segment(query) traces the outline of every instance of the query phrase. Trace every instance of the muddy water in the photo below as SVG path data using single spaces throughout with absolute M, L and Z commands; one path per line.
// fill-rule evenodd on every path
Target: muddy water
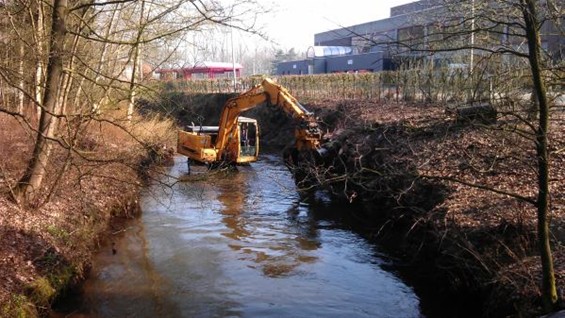
M 411 289 L 393 274 L 382 269 L 386 258 L 372 245 L 341 223 L 323 216 L 333 207 L 321 203 L 311 204 L 302 202 L 289 173 L 276 156 L 268 156 L 249 167 L 241 167 L 238 172 L 208 176 L 193 174 L 190 182 L 179 183 L 170 188 L 155 186 L 148 189 L 142 201 L 143 215 L 114 246 L 115 255 L 109 247 L 98 255 L 93 266 L 92 277 L 85 285 L 81 308 L 75 313 L 90 317 L 420 317 L 419 301 Z M 180 157 L 168 173 L 178 176 L 186 171 L 185 161 Z

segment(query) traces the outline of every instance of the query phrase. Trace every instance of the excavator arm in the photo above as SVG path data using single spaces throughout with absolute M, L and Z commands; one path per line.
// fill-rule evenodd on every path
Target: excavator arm
M 244 93 L 227 101 L 221 114 L 218 135 L 215 146 L 218 151 L 218 158 L 230 161 L 234 159 L 230 157 L 233 152 L 233 147 L 229 145 L 237 139 L 237 120 L 240 114 L 266 102 L 278 106 L 297 121 L 297 126 L 295 131 L 296 147 L 299 151 L 306 150 L 314 150 L 319 148 L 322 135 L 318 125 L 317 120 L 313 114 L 305 109 L 287 90 L 270 79 L 266 78 L 258 85 Z
M 248 118 L 240 117 L 240 114 L 265 103 L 269 103 L 278 106 L 293 118 L 296 123 L 295 136 L 296 142 L 295 147 L 298 151 L 319 149 L 322 136 L 315 116 L 304 108 L 286 89 L 267 78 L 246 92 L 228 100 L 222 110 L 218 126 L 200 126 L 199 128 L 194 126 L 187 131 L 179 131 L 177 151 L 195 161 L 207 163 L 221 162 L 236 163 L 254 162 L 257 158 L 259 144 L 258 139 L 245 135 L 253 133 L 248 128 L 257 121 Z M 249 141 L 254 139 L 253 146 Z
M 301 151 L 306 150 L 318 150 L 320 146 L 320 141 L 322 138 L 322 134 L 318 124 L 318 121 L 314 114 L 305 109 L 286 89 L 267 78 L 263 80 L 262 85 L 265 92 L 269 97 L 271 104 L 280 106 L 283 110 L 298 122 L 295 132 L 296 146 L 297 150 Z

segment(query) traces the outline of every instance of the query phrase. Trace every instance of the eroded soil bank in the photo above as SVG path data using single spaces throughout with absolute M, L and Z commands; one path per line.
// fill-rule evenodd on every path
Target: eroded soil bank
M 367 219 L 374 221 L 370 235 L 402 260 L 407 269 L 403 272 L 415 282 L 423 295 L 434 295 L 437 307 L 454 307 L 451 316 L 535 316 L 541 314 L 539 307 L 541 272 L 536 242 L 536 208 L 523 199 L 536 200 L 537 186 L 535 144 L 517 133 L 522 126 L 507 109 L 499 109 L 497 121 L 461 118 L 439 106 L 389 103 L 385 104 L 346 101 L 337 103 L 323 102 L 311 105 L 328 113 L 328 107 L 336 111 L 330 118 L 337 118 L 331 143 L 326 146 L 331 150 L 323 165 L 324 169 L 310 170 L 316 182 L 339 198 L 364 205 Z M 550 138 L 552 207 L 551 211 L 554 253 L 558 286 L 564 286 L 563 250 L 561 238 L 565 209 L 564 182 L 565 173 L 564 112 L 554 112 Z
M 499 108 L 497 120 L 462 120 L 442 106 L 409 104 L 392 101 L 379 103 L 355 100 L 339 101 L 332 100 L 303 103 L 318 115 L 331 141 L 324 146 L 329 152 L 318 165 L 303 167 L 300 174 L 308 176 L 308 185 L 331 192 L 336 200 L 362 206 L 364 210 L 362 231 L 398 258 L 402 273 L 413 283 L 424 298 L 429 298 L 429 309 L 433 314 L 451 316 L 527 317 L 540 315 L 540 282 L 541 272 L 536 243 L 536 211 L 534 206 L 522 199 L 535 199 L 537 182 L 535 144 L 518 132 L 523 128 L 514 115 L 520 110 Z M 565 209 L 565 165 L 564 112 L 558 110 L 552 115 L 550 143 L 551 159 L 551 214 L 556 277 L 560 287 L 565 283 L 564 250 L 561 243 Z M 189 124 L 199 118 L 197 124 L 216 125 L 220 109 L 228 95 L 188 96 L 179 94 L 172 97 L 168 113 L 179 119 L 180 124 Z M 261 127 L 262 147 L 281 150 L 292 141 L 293 132 L 291 120 L 278 108 L 263 105 L 244 115 L 258 119 Z
M 76 123 L 72 126 L 62 122 L 63 132 L 58 138 L 72 142 L 72 148 L 54 147 L 47 171 L 47 178 L 38 198 L 26 206 L 19 206 L 10 199 L 11 188 L 21 176 L 32 151 L 34 134 L 24 122 L 0 113 L 0 222 L 0 317 L 30 317 L 47 316 L 54 301 L 78 284 L 88 274 L 92 253 L 98 249 L 102 240 L 112 240 L 115 235 L 121 232 L 125 220 L 139 214 L 138 198 L 146 173 L 157 157 L 155 150 L 160 151 L 163 142 L 174 140 L 174 129 L 168 121 L 157 118 L 152 119 L 136 117 L 132 122 L 126 122 L 117 117 Z

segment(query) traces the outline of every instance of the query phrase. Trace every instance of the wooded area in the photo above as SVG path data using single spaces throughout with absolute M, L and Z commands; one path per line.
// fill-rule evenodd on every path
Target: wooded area
M 101 2 L 64 0 L 45 1 L 33 0 L 17 0 L 0 2 L 0 55 L 0 113 L 15 121 L 28 137 L 23 143 L 33 152 L 26 153 L 24 169 L 3 173 L 17 153 L 1 151 L 10 155 L 0 161 L 0 179 L 8 197 L 21 208 L 33 210 L 49 202 L 61 176 L 76 167 L 75 159 L 102 165 L 122 162 L 119 155 L 101 158 L 91 156 L 84 148 L 92 126 L 109 125 L 131 137 L 145 150 L 155 149 L 159 141 L 137 136 L 136 103 L 140 96 L 148 99 L 155 98 L 160 89 L 193 93 L 230 91 L 230 81 L 157 82 L 152 79 L 152 71 L 170 62 L 179 47 L 189 45 L 192 34 L 218 25 L 260 35 L 253 25 L 253 16 L 265 9 L 257 1 L 247 0 L 227 6 L 217 1 L 146 0 Z M 555 177 L 551 164 L 552 157 L 564 152 L 551 137 L 551 123 L 563 112 L 564 68 L 563 56 L 547 50 L 541 45 L 540 30 L 549 23 L 555 26 L 554 32 L 565 36 L 564 24 L 565 4 L 555 0 L 500 0 L 487 2 L 450 0 L 445 2 L 444 9 L 430 28 L 425 42 L 418 34 L 406 34 L 402 39 L 374 44 L 394 45 L 403 58 L 398 61 L 399 70 L 394 72 L 281 77 L 277 80 L 296 96 L 305 101 L 336 98 L 370 100 L 389 103 L 410 102 L 439 104 L 447 110 L 486 102 L 496 109 L 500 124 L 491 129 L 512 132 L 533 150 L 528 160 L 529 166 L 535 172 L 536 184 L 527 189 L 500 189 L 486 178 L 482 183 L 446 175 L 429 175 L 422 178 L 439 179 L 519 199 L 537 209 L 538 252 L 543 270 L 541 283 L 544 309 L 548 313 L 559 305 L 551 246 L 550 222 L 552 213 L 564 208 L 553 204 L 552 184 L 563 181 Z M 244 90 L 262 79 L 250 77 L 238 80 L 237 89 Z M 452 62 L 466 67 L 456 68 L 436 62 L 449 54 Z M 501 35 L 509 36 L 508 41 L 499 41 Z

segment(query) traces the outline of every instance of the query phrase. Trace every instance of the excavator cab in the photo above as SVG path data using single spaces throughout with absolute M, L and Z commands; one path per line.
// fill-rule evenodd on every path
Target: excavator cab
M 253 162 L 257 161 L 259 150 L 258 125 L 256 120 L 254 119 L 240 116 L 238 119 L 238 124 L 239 146 L 237 159 L 237 163 L 246 163 Z

